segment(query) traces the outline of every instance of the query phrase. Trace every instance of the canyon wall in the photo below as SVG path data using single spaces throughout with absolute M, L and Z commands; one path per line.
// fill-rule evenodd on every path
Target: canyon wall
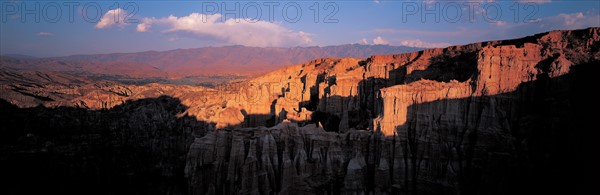
M 272 193 L 293 194 L 303 193 L 326 194 L 494 194 L 575 192 L 588 183 L 564 180 L 568 178 L 581 178 L 583 169 L 572 158 L 581 159 L 590 148 L 582 147 L 592 142 L 582 142 L 591 132 L 591 122 L 577 116 L 598 104 L 591 100 L 590 107 L 575 102 L 584 97 L 590 86 L 579 81 L 596 71 L 600 58 L 600 40 L 598 27 L 575 31 L 555 31 L 515 40 L 487 42 L 397 55 L 374 56 L 365 60 L 355 59 L 321 59 L 283 69 L 252 80 L 239 88 L 245 89 L 254 88 L 251 95 L 244 93 L 237 94 L 230 106 L 243 111 L 246 120 L 244 126 L 249 127 L 268 125 L 265 119 L 271 117 L 282 124 L 268 128 L 255 128 L 219 130 L 195 141 L 189 154 L 186 172 L 193 194 L 268 194 Z
M 287 119 L 298 122 L 306 121 L 319 122 L 329 131 L 343 132 L 352 129 L 366 129 L 382 131 L 385 135 L 392 136 L 396 127 L 405 123 L 407 119 L 404 110 L 411 105 L 444 99 L 490 96 L 514 91 L 522 83 L 535 81 L 540 77 L 554 78 L 568 73 L 573 65 L 598 61 L 598 27 L 575 31 L 555 31 L 513 40 L 487 42 L 395 55 L 374 56 L 367 59 L 318 59 L 307 63 L 285 68 L 237 85 L 240 91 L 227 98 L 227 106 L 239 110 L 247 117 L 244 125 L 251 127 L 267 125 L 267 119 Z

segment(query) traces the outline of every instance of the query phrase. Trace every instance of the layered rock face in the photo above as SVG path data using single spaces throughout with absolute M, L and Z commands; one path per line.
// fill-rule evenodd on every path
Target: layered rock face
M 279 193 L 333 193 L 356 194 L 383 193 L 424 194 L 491 194 L 553 192 L 568 192 L 584 184 L 562 180 L 566 177 L 581 177 L 581 173 L 572 173 L 569 169 L 583 170 L 563 154 L 572 153 L 574 158 L 584 158 L 582 146 L 589 143 L 579 143 L 590 131 L 590 121 L 572 117 L 590 108 L 574 102 L 582 97 L 581 78 L 596 70 L 600 57 L 600 40 L 598 27 L 575 31 L 555 31 L 515 40 L 489 42 L 389 56 L 374 56 L 366 60 L 352 59 L 322 59 L 280 70 L 252 80 L 242 90 L 254 87 L 253 94 L 239 93 L 234 103 L 227 103 L 233 108 L 243 110 L 246 126 L 264 126 L 267 121 L 252 117 L 273 117 L 277 121 L 288 120 L 300 124 L 313 123 L 327 131 L 339 132 L 339 134 L 326 133 L 313 127 L 295 127 L 290 131 L 288 126 L 215 132 L 195 141 L 189 154 L 186 170 L 194 194 Z M 540 187 L 545 185 L 563 185 L 552 190 Z M 294 150 L 295 145 L 302 145 L 305 150 Z M 358 133 L 354 129 L 365 129 L 370 131 Z M 317 152 L 310 156 L 307 148 Z M 306 137 L 302 141 L 294 137 Z M 307 170 L 298 167 L 313 167 Z
M 598 27 L 576 31 L 554 31 L 520 39 L 479 43 L 442 49 L 433 49 L 412 53 L 372 57 L 364 60 L 356 59 L 318 59 L 305 64 L 288 67 L 251 80 L 235 87 L 240 89 L 239 93 L 228 98 L 227 106 L 239 110 L 249 119 L 245 121 L 246 126 L 265 126 L 269 117 L 280 119 L 285 118 L 295 121 L 319 121 L 329 131 L 345 131 L 351 129 L 368 129 L 381 131 L 388 136 L 393 135 L 396 127 L 406 122 L 406 113 L 401 110 L 411 105 L 442 99 L 490 96 L 515 91 L 520 84 L 535 81 L 539 77 L 548 77 L 553 78 L 569 73 L 571 66 L 598 60 Z M 252 117 L 263 117 L 256 120 Z

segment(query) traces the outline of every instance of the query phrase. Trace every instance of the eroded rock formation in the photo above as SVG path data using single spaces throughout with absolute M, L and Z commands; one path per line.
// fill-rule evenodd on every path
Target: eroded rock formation
M 580 30 L 548 32 L 520 39 L 479 43 L 396 55 L 379 55 L 364 59 L 317 59 L 306 63 L 288 67 L 243 82 L 233 83 L 214 89 L 188 86 L 155 84 L 137 86 L 105 81 L 98 82 L 62 73 L 18 72 L 3 70 L 0 75 L 1 98 L 22 108 L 3 105 L 3 119 L 13 131 L 6 131 L 3 160 L 14 166 L 29 159 L 28 152 L 39 154 L 52 150 L 42 160 L 54 159 L 61 163 L 68 163 L 70 158 L 86 163 L 77 169 L 95 168 L 113 175 L 93 174 L 83 175 L 95 178 L 90 187 L 115 184 L 112 180 L 130 182 L 149 174 L 151 191 L 173 194 L 413 194 L 474 194 L 579 193 L 593 186 L 584 173 L 596 173 L 589 158 L 593 153 L 595 133 L 591 113 L 598 108 L 596 100 L 586 92 L 592 88 L 600 59 L 600 27 Z M 101 152 L 107 147 L 102 140 L 108 140 L 125 152 L 112 155 L 136 162 L 118 160 L 94 162 L 112 156 Z M 47 125 L 34 125 L 19 129 L 24 117 L 38 117 L 40 124 L 48 124 L 54 129 L 75 129 L 71 131 L 51 131 L 57 135 L 43 133 Z M 130 170 L 130 175 L 112 172 L 111 165 Z M 144 185 L 134 182 L 134 186 L 124 191 L 131 192 Z M 144 157 L 126 156 L 141 150 Z M 135 102 L 141 99 L 148 99 L 144 105 Z M 85 149 L 75 150 L 80 145 Z
M 411 105 L 443 99 L 490 96 L 514 91 L 522 83 L 534 81 L 541 77 L 553 78 L 569 73 L 571 67 L 578 64 L 594 62 L 598 60 L 598 27 L 576 31 L 554 31 L 520 39 L 478 43 L 441 49 L 433 49 L 412 53 L 382 56 L 374 56 L 365 60 L 355 59 L 318 59 L 305 64 L 288 67 L 251 80 L 239 86 L 240 92 L 229 98 L 227 105 L 242 110 L 249 119 L 247 126 L 259 126 L 267 124 L 264 119 L 270 117 L 279 118 L 282 112 L 288 120 L 296 121 L 320 121 L 328 131 L 345 131 L 351 129 L 376 129 L 389 136 L 395 132 L 396 126 L 402 125 L 406 120 L 405 112 L 398 110 Z M 253 120 L 250 115 L 260 116 L 262 120 Z
M 555 31 L 515 40 L 488 42 L 397 55 L 375 56 L 365 60 L 353 59 L 322 59 L 280 70 L 252 80 L 241 89 L 254 87 L 253 94 L 239 93 L 235 103 L 227 104 L 242 110 L 247 117 L 254 115 L 280 118 L 283 112 L 286 119 L 303 124 L 313 122 L 327 130 L 341 133 L 327 133 L 313 126 L 298 127 L 286 125 L 269 128 L 217 131 L 195 141 L 189 154 L 186 172 L 194 194 L 276 193 L 291 194 L 301 193 L 386 194 L 493 194 L 551 192 L 570 192 L 572 186 L 584 185 L 561 180 L 565 177 L 576 177 L 582 174 L 568 172 L 576 163 L 570 161 L 564 152 L 571 152 L 580 159 L 583 155 L 578 140 L 590 130 L 590 123 L 570 116 L 588 109 L 574 103 L 585 91 L 575 86 L 578 79 L 596 70 L 600 59 L 600 40 L 598 27 L 575 31 Z M 261 120 L 250 120 L 248 126 L 262 126 Z M 540 187 L 563 184 L 553 190 Z M 567 136 L 569 140 L 560 140 L 560 135 Z M 569 126 L 578 123 L 580 130 Z M 359 133 L 352 129 L 367 129 Z

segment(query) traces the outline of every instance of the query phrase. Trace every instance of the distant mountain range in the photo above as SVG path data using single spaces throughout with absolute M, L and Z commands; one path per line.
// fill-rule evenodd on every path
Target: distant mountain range
M 346 57 L 365 58 L 374 55 L 395 54 L 411 52 L 422 50 L 422 48 L 417 48 L 401 46 L 349 44 L 336 46 L 316 47 L 269 48 L 237 46 L 209 47 L 190 49 L 181 49 L 166 51 L 150 51 L 134 53 L 122 53 L 87 55 L 76 55 L 63 57 L 43 58 L 22 57 L 18 55 L 2 56 L 0 67 L 8 67 L 17 69 L 38 70 L 50 70 L 54 71 L 125 76 L 142 78 L 157 77 L 209 76 L 214 75 L 254 75 L 271 71 L 288 65 L 292 65 L 318 58 L 342 58 Z

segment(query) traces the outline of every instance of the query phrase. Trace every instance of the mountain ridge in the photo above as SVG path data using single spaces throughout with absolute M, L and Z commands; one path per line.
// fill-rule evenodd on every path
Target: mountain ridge
M 76 67 L 83 67 L 77 71 L 84 73 L 115 75 L 122 75 L 136 77 L 161 77 L 174 78 L 192 76 L 237 75 L 256 75 L 268 72 L 284 66 L 300 63 L 317 58 L 334 57 L 353 57 L 364 58 L 372 55 L 381 54 L 402 53 L 422 50 L 418 48 L 400 46 L 347 44 L 345 45 L 318 47 L 320 46 L 306 47 L 257 47 L 235 46 L 209 47 L 171 50 L 163 51 L 149 51 L 129 53 L 119 53 L 84 55 L 75 55 L 59 57 L 41 58 L 12 58 L 8 56 L 3 56 L 3 66 L 9 66 L 15 68 L 23 68 L 33 70 L 40 70 L 49 69 L 55 71 L 61 71 L 60 66 L 54 64 L 69 65 L 63 68 L 70 72 Z M 26 65 L 22 65 L 14 61 L 22 62 Z M 117 68 L 122 68 L 119 70 L 110 71 Z M 27 64 L 36 64 L 28 67 Z M 139 73 L 135 71 L 139 68 Z

